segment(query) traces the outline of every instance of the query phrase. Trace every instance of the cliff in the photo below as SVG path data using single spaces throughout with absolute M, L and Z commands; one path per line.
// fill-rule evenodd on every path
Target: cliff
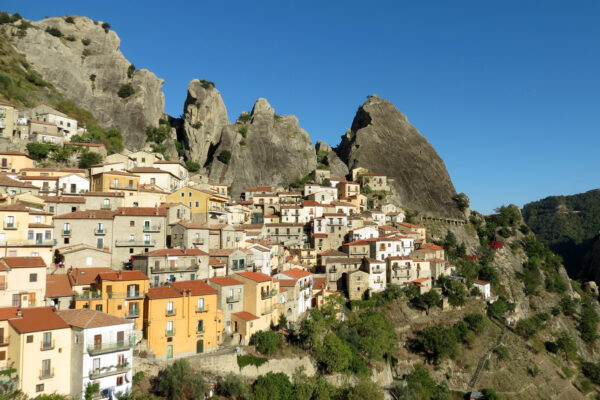
M 342 138 L 341 143 L 336 150 L 337 154 L 347 165 L 350 170 L 357 167 L 363 167 L 375 173 L 384 173 L 395 180 L 394 186 L 400 205 L 419 211 L 423 214 L 432 216 L 464 218 L 452 198 L 456 192 L 444 163 L 432 146 L 392 103 L 373 94 L 357 111 L 350 130 Z
M 31 22 L 32 27 L 28 28 L 24 36 L 12 35 L 11 45 L 18 51 L 24 54 L 28 62 L 44 79 L 52 84 L 66 97 L 84 108 L 91 110 L 100 124 L 106 129 L 115 128 L 122 132 L 125 146 L 134 149 L 143 147 L 146 137 L 145 130 L 148 125 L 156 126 L 164 108 L 163 81 L 146 69 L 129 71 L 131 63 L 124 57 L 120 50 L 120 40 L 116 33 L 100 23 L 85 17 L 72 16 L 73 23 L 68 23 L 64 17 L 47 18 L 40 21 Z M 132 86 L 134 93 L 126 98 L 119 97 L 118 93 L 121 87 L 127 84 Z

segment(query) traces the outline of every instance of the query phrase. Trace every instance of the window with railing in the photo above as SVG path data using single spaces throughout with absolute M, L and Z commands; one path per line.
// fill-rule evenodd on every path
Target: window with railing
M 41 343 L 41 350 L 45 351 L 46 350 L 50 350 L 54 348 L 54 341 L 52 338 L 52 332 L 44 332 L 43 335 L 43 339 Z

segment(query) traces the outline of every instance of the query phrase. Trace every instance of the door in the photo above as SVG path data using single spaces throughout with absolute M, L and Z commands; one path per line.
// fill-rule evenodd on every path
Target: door
M 102 342 L 102 335 L 95 335 L 94 338 L 94 347 L 98 349 L 99 348 L 101 348 Z
M 100 358 L 94 358 L 93 361 L 93 369 L 95 372 L 99 372 L 100 368 Z
M 198 340 L 196 346 L 196 353 L 203 353 L 204 343 L 204 341 L 202 340 Z
M 173 347 L 172 345 L 168 345 L 167 348 L 167 359 L 173 358 Z
M 43 234 L 41 233 L 36 233 L 35 236 L 36 240 L 36 244 L 42 244 L 43 240 Z
M 76 184 L 70 184 L 70 193 L 75 193 L 77 192 L 76 188 Z
M 117 343 L 120 347 L 121 346 L 124 344 L 124 331 L 118 331 L 117 334 Z

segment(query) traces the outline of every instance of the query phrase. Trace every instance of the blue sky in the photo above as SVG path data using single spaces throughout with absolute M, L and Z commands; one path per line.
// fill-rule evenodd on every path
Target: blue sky
M 457 191 L 469 194 L 473 208 L 488 214 L 498 205 L 513 203 L 519 205 L 551 195 L 577 193 L 598 187 L 598 153 L 600 138 L 600 1 L 431 1 L 407 2 L 233 1 L 189 2 L 176 1 L 104 2 L 77 1 L 20 1 L 6 9 L 34 20 L 57 15 L 83 15 L 108 22 L 121 38 L 123 54 L 139 68 L 147 68 L 165 81 L 166 111 L 175 117 L 181 114 L 189 80 L 196 78 L 214 81 L 222 95 L 232 121 L 244 110 L 250 110 L 256 98 L 266 97 L 279 114 L 294 114 L 313 139 L 337 145 L 342 134 L 350 127 L 356 108 L 373 92 L 393 102 L 434 146 L 446 164 Z

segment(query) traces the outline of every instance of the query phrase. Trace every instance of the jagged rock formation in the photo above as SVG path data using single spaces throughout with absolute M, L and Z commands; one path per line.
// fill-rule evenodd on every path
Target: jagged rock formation
M 357 167 L 363 167 L 375 173 L 384 173 L 395 180 L 394 187 L 400 205 L 420 211 L 425 215 L 462 218 L 462 214 L 452 199 L 456 192 L 444 163 L 431 145 L 393 104 L 373 94 L 357 111 L 350 130 L 342 138 L 342 142 L 336 150 L 337 154 L 347 165 L 350 170 Z
M 104 128 L 116 128 L 122 132 L 125 145 L 130 148 L 137 149 L 143 147 L 146 137 L 145 130 L 148 125 L 156 126 L 164 108 L 164 96 L 162 92 L 163 80 L 158 78 L 151 72 L 144 69 L 135 71 L 130 78 L 127 71 L 131 64 L 120 51 L 120 39 L 114 31 L 104 29 L 101 22 L 95 22 L 85 17 L 73 16 L 74 23 L 67 23 L 63 17 L 48 18 L 40 21 L 33 22 L 24 37 L 13 36 L 11 43 L 16 50 L 24 54 L 27 60 L 44 79 L 54 85 L 66 97 L 84 108 L 91 110 L 98 121 Z M 136 93 L 122 100 L 117 94 L 122 84 L 130 84 Z M 58 37 L 46 32 L 47 28 L 58 29 L 63 37 Z
M 327 152 L 326 163 L 329 167 L 332 177 L 345 178 L 349 173 L 348 168 L 346 164 L 339 158 L 333 149 L 329 145 L 324 142 L 319 140 L 315 146 L 317 153 L 321 152 Z
M 197 162 L 201 165 L 205 165 L 211 146 L 217 145 L 221 138 L 221 134 L 224 127 L 230 124 L 228 117 L 227 110 L 219 92 L 211 82 L 195 79 L 190 82 L 184 108 L 183 133 L 184 131 L 183 139 L 186 145 L 188 159 Z
M 232 197 L 237 197 L 245 188 L 262 185 L 279 186 L 286 186 L 294 180 L 302 177 L 313 171 L 316 166 L 316 154 L 308 133 L 299 127 L 298 121 L 295 116 L 278 116 L 266 100 L 261 98 L 256 101 L 247 122 L 239 121 L 235 124 L 225 127 L 222 131 L 221 139 L 214 152 L 214 156 L 211 161 L 210 180 L 231 185 Z M 218 159 L 224 159 L 221 154 L 231 153 L 230 159 L 226 164 Z

